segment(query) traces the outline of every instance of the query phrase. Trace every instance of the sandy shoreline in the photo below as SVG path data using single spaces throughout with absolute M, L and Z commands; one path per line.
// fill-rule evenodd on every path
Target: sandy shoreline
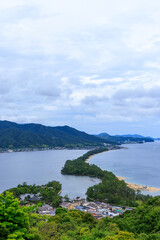
M 146 186 L 138 184 L 130 183 L 126 181 L 126 178 L 117 176 L 118 179 L 120 180 L 124 180 L 126 182 L 127 186 L 135 190 L 145 191 L 143 190 L 147 191 L 152 192 L 160 191 L 160 188 Z
M 90 159 L 91 158 L 96 155 L 100 153 L 95 153 L 97 154 L 94 154 L 88 157 L 85 161 L 86 162 L 88 162 Z
M 138 184 L 131 183 L 127 182 L 125 177 L 117 176 L 116 177 L 120 180 L 124 180 L 126 182 L 127 186 L 131 188 L 131 189 L 143 191 L 155 192 L 160 191 L 160 188 L 153 187 L 149 186 L 146 186 Z M 84 161 L 88 162 L 94 155 L 100 154 L 98 153 L 92 155 Z

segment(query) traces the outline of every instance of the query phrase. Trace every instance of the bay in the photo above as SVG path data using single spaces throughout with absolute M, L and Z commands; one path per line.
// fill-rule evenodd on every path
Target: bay
M 59 181 L 62 185 L 62 196 L 68 194 L 71 199 L 78 196 L 82 197 L 86 197 L 85 195 L 87 188 L 96 184 L 99 183 L 99 179 L 89 177 L 81 176 L 70 176 L 61 174 L 61 170 L 67 160 L 71 160 L 76 158 L 82 155 L 88 151 L 85 150 L 51 150 L 47 151 L 22 152 L 4 153 L 0 153 L 0 193 L 12 187 L 16 187 L 19 184 L 23 184 L 21 183 L 26 182 L 29 184 L 44 184 L 50 181 L 55 180 Z
M 90 164 L 95 164 L 101 168 L 101 169 L 106 170 L 113 172 L 116 176 L 120 176 L 125 177 L 127 182 L 129 182 L 149 186 L 160 188 L 160 141 L 156 141 L 152 143 L 136 144 L 129 144 L 123 145 L 126 149 L 108 151 L 94 156 L 90 159 Z M 143 191 L 144 195 L 148 193 L 154 196 L 156 195 L 160 195 L 160 191 L 150 193 L 152 192 Z

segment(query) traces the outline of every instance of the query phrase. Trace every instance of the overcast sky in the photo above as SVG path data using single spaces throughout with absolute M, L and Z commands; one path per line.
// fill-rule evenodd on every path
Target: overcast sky
M 138 133 L 148 136 L 160 137 L 160 0 L 153 0 L 51 0 L 4 0 L 0 4 L 0 119 L 14 121 L 20 123 L 33 122 L 52 126 L 63 125 L 68 125 L 90 133 L 106 132 L 112 134 Z

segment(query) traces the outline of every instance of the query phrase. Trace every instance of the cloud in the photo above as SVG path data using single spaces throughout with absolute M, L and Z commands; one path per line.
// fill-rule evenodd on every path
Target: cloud
M 117 1 L 95 0 L 81 1 L 67 0 L 53 1 L 47 0 L 47 2 L 35 0 L 8 0 L 0 4 L 1 13 L 0 20 L 1 35 L 0 44 L 0 119 L 6 119 L 21 122 L 38 122 L 50 125 L 63 125 L 67 124 L 89 132 L 101 130 L 105 131 L 109 127 L 112 131 L 122 130 L 128 131 L 132 128 L 140 130 L 140 126 L 144 129 L 144 122 L 151 133 L 156 131 L 151 125 L 158 126 L 160 109 L 160 78 L 159 69 L 160 63 L 159 59 L 160 41 L 159 27 L 160 29 L 159 1 L 155 0 L 154 4 L 149 1 L 128 0 Z
M 103 104 L 107 101 L 108 101 L 108 97 L 98 97 L 94 95 L 90 96 L 88 96 L 83 99 L 82 102 L 83 103 L 87 105 L 94 105 L 100 102 L 104 103 Z
M 55 89 L 51 89 L 47 88 L 45 89 L 41 89 L 38 91 L 38 95 L 39 93 L 40 95 L 54 98 L 58 98 L 60 95 L 59 90 L 54 88 Z
M 156 98 L 160 98 L 160 86 L 155 86 L 149 89 L 145 89 L 141 87 L 142 88 L 129 89 L 131 88 L 126 89 L 122 89 L 117 91 L 113 96 L 114 99 L 122 100 L 125 99 L 139 99 L 140 101 L 140 98 L 151 98 L 155 99 Z

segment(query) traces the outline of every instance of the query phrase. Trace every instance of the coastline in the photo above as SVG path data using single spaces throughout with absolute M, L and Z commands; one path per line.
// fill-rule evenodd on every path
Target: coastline
M 160 188 L 153 187 L 147 186 L 142 185 L 133 183 L 127 182 L 125 177 L 115 176 L 120 180 L 124 180 L 126 182 L 127 186 L 135 190 L 146 191 L 153 192 L 160 191 Z
M 10 150 L 12 149 L 4 150 L 0 150 L 0 153 L 10 153 L 25 152 L 30 152 L 43 151 L 58 150 L 85 150 L 90 151 L 88 150 L 92 150 L 95 148 L 91 148 L 87 147 L 88 148 L 82 147 L 84 148 L 80 147 L 76 147 L 72 149 L 72 148 L 59 147 L 55 147 L 53 148 L 43 148 L 27 149 L 18 149 Z
M 89 156 L 85 161 L 85 162 L 89 162 L 89 161 L 92 157 L 101 153 L 110 151 L 111 150 L 119 150 L 125 148 L 123 147 L 112 147 L 108 148 L 109 149 L 102 151 L 104 152 L 96 153 L 94 154 Z
M 160 191 L 160 188 L 150 186 L 146 186 L 144 185 L 138 184 L 127 182 L 125 177 L 119 176 L 115 176 L 120 180 L 124 180 L 128 187 L 135 190 L 146 191 L 151 192 L 155 192 Z M 94 156 L 100 153 L 95 153 L 97 154 L 94 154 L 88 157 L 85 161 L 85 162 L 89 162 L 90 159 Z M 112 150 L 117 150 L 115 149 L 109 149 L 105 151 L 103 152 L 106 152 Z
M 97 154 L 94 154 L 88 157 L 85 161 L 85 162 L 89 162 L 90 159 L 94 156 L 99 154 L 100 153 L 95 153 Z M 103 152 L 105 152 L 109 151 L 107 150 L 105 151 Z

